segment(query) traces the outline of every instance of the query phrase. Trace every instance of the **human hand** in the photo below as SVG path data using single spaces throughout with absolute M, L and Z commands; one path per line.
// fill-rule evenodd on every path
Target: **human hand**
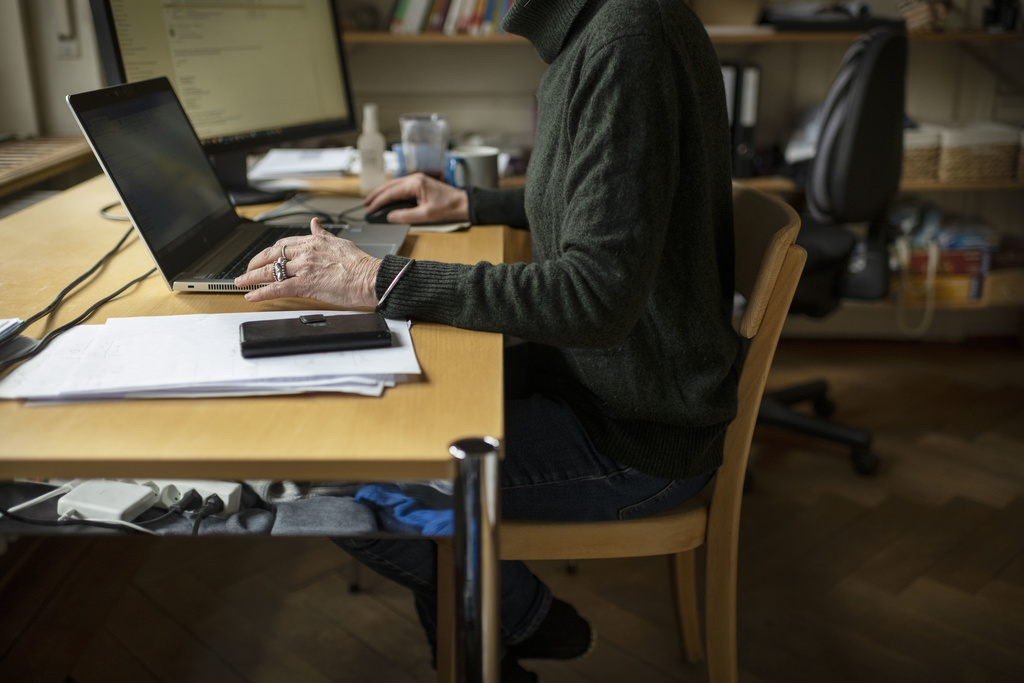
M 286 237 L 258 254 L 248 263 L 247 272 L 234 280 L 236 286 L 243 287 L 269 282 L 270 284 L 247 292 L 244 297 L 252 303 L 282 297 L 304 297 L 347 308 L 375 306 L 378 302 L 375 292 L 375 282 L 381 261 L 365 253 L 352 242 L 338 237 L 323 229 L 318 218 L 312 218 L 310 235 Z M 284 281 L 275 281 L 274 264 L 282 254 L 286 256 Z
M 459 189 L 420 173 L 416 173 L 389 181 L 369 193 L 363 200 L 369 214 L 390 201 L 411 197 L 416 198 L 417 206 L 409 209 L 397 209 L 388 214 L 388 222 L 413 224 L 421 223 L 455 222 L 468 220 L 468 197 L 466 191 Z

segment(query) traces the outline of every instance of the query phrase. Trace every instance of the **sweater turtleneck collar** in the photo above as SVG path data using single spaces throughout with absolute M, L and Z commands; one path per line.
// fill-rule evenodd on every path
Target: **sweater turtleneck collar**
M 560 52 L 575 20 L 589 0 L 516 0 L 503 20 L 503 27 L 507 32 L 525 37 L 532 43 L 541 59 L 547 64 L 551 64 Z

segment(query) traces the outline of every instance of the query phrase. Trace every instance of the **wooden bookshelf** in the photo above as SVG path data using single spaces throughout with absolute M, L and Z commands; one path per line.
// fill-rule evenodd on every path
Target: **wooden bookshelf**
M 478 35 L 459 34 L 451 35 L 438 33 L 402 34 L 394 34 L 386 32 L 349 32 L 344 35 L 345 43 L 349 45 L 429 45 L 433 44 L 456 45 L 478 45 L 509 44 L 530 45 L 526 39 L 512 34 Z
M 0 142 L 0 196 L 7 195 L 53 177 L 87 162 L 93 158 L 90 147 L 83 137 L 67 137 L 37 138 L 25 140 L 8 140 Z
M 852 43 L 861 36 L 862 32 L 830 31 L 797 31 L 779 32 L 767 27 L 708 26 L 708 31 L 713 43 L 727 44 Z M 455 45 L 513 44 L 527 45 L 528 41 L 519 36 L 508 34 L 489 35 L 443 34 L 439 33 L 397 34 L 381 31 L 371 32 L 349 32 L 345 34 L 345 43 L 352 45 L 436 44 Z M 913 33 L 909 36 L 912 42 L 977 43 L 995 43 L 1024 41 L 1024 32 L 992 33 L 980 31 L 929 34 Z
M 943 182 L 927 180 L 906 180 L 901 182 L 900 191 L 911 192 L 938 191 L 938 192 L 957 191 L 1024 190 L 1024 182 L 1009 180 Z M 790 193 L 803 190 L 789 178 L 774 176 L 759 177 L 736 179 L 741 183 L 764 191 Z
M 901 190 L 906 191 L 975 191 L 998 190 L 1024 190 L 1024 182 L 1009 180 L 972 181 L 962 181 L 948 182 L 925 180 L 907 180 L 901 182 Z
M 790 31 L 780 32 L 764 27 L 742 27 L 708 26 L 708 31 L 713 43 L 725 44 L 732 43 L 746 44 L 761 43 L 852 43 L 862 36 L 864 32 L 830 31 Z M 966 32 L 932 33 L 911 33 L 908 38 L 912 42 L 977 43 L 1014 42 L 1024 40 L 1024 33 L 1019 32 L 1001 33 L 990 33 L 982 31 L 968 31 Z

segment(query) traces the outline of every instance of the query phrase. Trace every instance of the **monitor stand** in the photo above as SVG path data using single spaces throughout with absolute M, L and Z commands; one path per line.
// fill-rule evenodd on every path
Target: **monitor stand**
M 247 174 L 247 151 L 221 152 L 208 155 L 216 173 L 228 193 L 234 205 L 239 206 L 281 202 L 293 195 L 295 190 L 262 190 L 249 185 Z

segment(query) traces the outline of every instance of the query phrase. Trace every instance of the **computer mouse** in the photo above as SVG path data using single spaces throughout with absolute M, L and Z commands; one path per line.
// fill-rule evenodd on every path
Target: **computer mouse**
M 367 223 L 387 223 L 387 217 L 393 210 L 415 208 L 418 204 L 415 198 L 407 197 L 388 202 L 373 212 L 366 214 L 365 219 Z

